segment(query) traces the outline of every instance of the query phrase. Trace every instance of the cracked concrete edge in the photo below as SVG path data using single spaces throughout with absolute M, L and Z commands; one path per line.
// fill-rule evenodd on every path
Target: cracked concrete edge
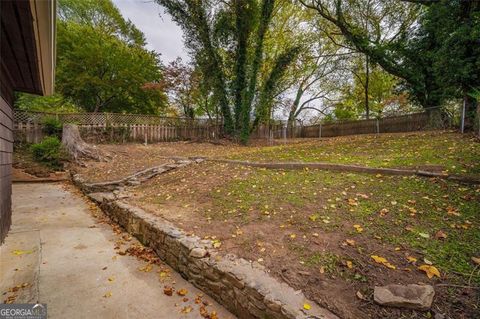
M 380 168 L 355 165 L 320 162 L 256 162 L 236 160 L 220 159 L 215 159 L 205 158 L 206 161 L 222 163 L 226 163 L 254 167 L 270 169 L 280 169 L 291 170 L 308 168 L 309 169 L 318 169 L 345 172 L 351 172 L 375 174 L 406 176 L 415 176 L 446 179 L 465 184 L 480 184 L 480 178 L 472 176 L 456 175 L 452 175 L 427 171 L 389 168 Z
M 251 262 L 231 254 L 222 257 L 213 246 L 213 242 L 194 236 L 190 236 L 170 222 L 161 218 L 155 217 L 141 209 L 116 198 L 115 194 L 111 192 L 91 193 L 87 196 L 93 201 L 113 220 L 143 244 L 152 248 L 158 256 L 190 282 L 203 291 L 240 318 L 305 319 L 339 319 L 336 315 L 306 298 L 303 292 L 295 290 L 286 284 L 280 282 L 268 274 L 265 267 L 256 262 Z M 83 190 L 81 182 L 77 179 L 73 182 Z M 310 306 L 309 310 L 304 309 L 305 304 Z

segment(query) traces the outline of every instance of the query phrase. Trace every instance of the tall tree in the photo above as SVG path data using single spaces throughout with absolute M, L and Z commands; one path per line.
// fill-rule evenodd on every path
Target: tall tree
M 421 27 L 418 33 L 418 39 L 412 49 L 416 49 L 418 45 L 435 44 L 435 46 L 429 48 L 428 53 L 431 61 L 434 78 L 441 88 L 442 99 L 453 97 L 462 98 L 464 102 L 467 128 L 473 128 L 475 115 L 480 113 L 480 105 L 470 94 L 480 87 L 480 1 L 450 1 L 442 0 L 435 3 L 431 2 L 424 15 L 420 19 Z
M 57 25 L 57 51 L 58 55 L 56 75 L 56 84 L 57 90 L 84 110 L 96 112 L 106 111 L 113 112 L 148 113 L 160 113 L 166 106 L 166 96 L 161 88 L 147 88 L 146 84 L 159 83 L 162 78 L 159 55 L 144 48 L 145 40 L 143 34 L 129 21 L 124 20 L 120 13 L 110 0 L 102 0 L 98 1 L 88 0 L 84 1 L 62 0 L 59 3 L 59 19 Z
M 316 11 L 324 19 L 337 27 L 346 40 L 367 56 L 371 62 L 379 64 L 386 71 L 404 80 L 405 86 L 420 104 L 427 108 L 438 107 L 446 100 L 463 96 L 468 114 L 474 114 L 475 103 L 467 93 L 479 85 L 479 67 L 480 55 L 478 43 L 480 2 L 476 1 L 430 0 L 399 0 L 393 1 L 377 0 L 373 1 L 372 12 L 385 12 L 390 31 L 386 32 L 385 23 L 379 24 L 378 30 L 387 36 L 378 38 L 362 29 L 355 17 L 355 8 L 369 0 L 354 0 L 350 1 L 336 0 L 331 1 L 321 0 L 298 0 L 305 6 Z
M 164 6 L 175 22 L 181 26 L 184 31 L 185 42 L 194 60 L 200 67 L 203 75 L 212 85 L 215 100 L 219 103 L 223 118 L 225 131 L 238 137 L 245 144 L 248 140 L 251 130 L 265 119 L 273 102 L 274 93 L 287 68 L 297 56 L 298 47 L 291 47 L 280 53 L 268 72 L 264 73 L 263 67 L 265 64 L 264 43 L 271 21 L 275 0 L 242 0 L 220 1 L 194 0 L 155 0 L 160 4 Z
M 411 31 L 420 9 L 414 4 L 407 3 L 397 0 L 392 1 L 376 0 L 374 5 L 370 5 L 369 17 L 383 17 L 384 22 L 375 24 L 374 33 L 370 32 L 359 17 L 359 10 L 363 13 L 367 3 L 371 0 L 355 0 L 351 1 L 335 0 L 331 1 L 321 0 L 298 0 L 306 7 L 314 10 L 324 19 L 336 27 L 349 43 L 354 46 L 356 50 L 369 56 L 370 62 L 379 64 L 388 72 L 404 80 L 414 89 L 415 96 L 420 103 L 426 107 L 437 106 L 439 102 L 428 94 L 424 83 L 427 72 L 419 72 L 417 60 L 413 56 L 406 54 L 408 35 Z
M 146 44 L 144 34 L 129 20 L 125 20 L 116 6 L 109 0 L 59 0 L 58 16 L 61 21 L 69 21 L 84 25 L 89 25 L 102 31 L 107 34 L 114 35 L 126 43 L 142 46 Z

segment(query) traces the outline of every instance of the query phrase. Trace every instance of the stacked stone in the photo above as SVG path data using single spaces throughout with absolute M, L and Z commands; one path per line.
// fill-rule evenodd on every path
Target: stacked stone
M 96 201 L 107 215 L 114 221 L 123 227 L 145 245 L 151 247 L 159 257 L 185 278 L 212 297 L 240 318 L 271 318 L 275 319 L 312 318 L 339 318 L 327 310 L 308 300 L 301 291 L 296 291 L 285 283 L 281 283 L 269 275 L 263 266 L 255 262 L 250 262 L 231 254 L 222 257 L 214 248 L 212 240 L 205 240 L 195 236 L 190 236 L 167 221 L 158 217 L 154 217 L 141 209 L 116 199 L 112 193 L 95 193 L 88 195 L 92 200 Z

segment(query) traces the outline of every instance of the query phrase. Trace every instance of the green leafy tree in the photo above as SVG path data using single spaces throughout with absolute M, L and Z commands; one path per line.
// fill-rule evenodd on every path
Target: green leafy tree
M 361 56 L 357 56 L 357 59 L 353 61 L 353 66 L 351 70 L 353 77 L 352 81 L 343 86 L 342 91 L 342 96 L 338 105 L 348 106 L 355 111 L 355 118 L 360 116 L 369 119 L 368 113 L 373 113 L 373 116 L 380 117 L 385 108 L 400 110 L 405 107 L 406 102 L 404 98 L 404 94 L 398 91 L 399 80 L 376 65 L 370 65 L 368 69 L 364 69 L 364 62 Z M 368 97 L 364 98 L 367 90 Z
M 129 20 L 124 20 L 120 13 L 110 0 L 87 1 L 61 0 L 59 4 L 59 13 L 57 47 L 58 56 L 57 71 L 57 89 L 65 96 L 70 98 L 78 105 L 87 111 L 98 112 L 102 111 L 115 112 L 148 113 L 158 114 L 166 108 L 166 96 L 160 86 L 150 85 L 161 82 L 162 76 L 160 69 L 161 63 L 157 53 L 144 49 L 145 40 L 143 35 Z
M 15 107 L 18 109 L 28 111 L 48 112 L 59 113 L 70 113 L 81 112 L 81 109 L 69 100 L 59 93 L 54 94 L 50 96 L 38 96 L 30 94 L 24 93 L 19 93 L 15 101 Z
M 405 87 L 420 104 L 427 109 L 440 106 L 449 100 L 459 97 L 463 98 L 467 108 L 467 114 L 471 122 L 476 103 L 468 95 L 472 88 L 478 86 L 480 53 L 478 44 L 480 1 L 428 0 L 397 0 L 393 1 L 375 0 L 353 0 L 349 1 L 339 0 L 298 0 L 306 7 L 314 10 L 324 19 L 336 27 L 349 43 L 369 58 L 372 63 L 378 64 L 386 71 L 403 80 Z M 359 23 L 357 9 L 366 3 L 371 3 L 370 12 L 374 12 L 373 16 L 382 16 L 384 21 L 372 30 Z
M 61 21 L 68 21 L 83 25 L 89 25 L 107 34 L 114 35 L 124 42 L 140 46 L 144 46 L 146 43 L 143 33 L 129 20 L 125 20 L 116 6 L 109 0 L 59 0 L 59 5 L 58 16 Z
M 214 101 L 218 104 L 223 117 L 225 132 L 238 136 L 243 143 L 247 143 L 251 130 L 257 125 L 268 120 L 277 88 L 287 68 L 295 59 L 299 51 L 298 47 L 292 46 L 278 53 L 277 58 L 270 63 L 271 68 L 265 71 L 265 39 L 270 26 L 276 0 L 236 0 L 221 2 L 201 0 L 155 0 L 160 4 L 164 6 L 175 22 L 181 26 L 184 31 L 185 42 L 190 51 L 193 58 L 200 68 L 203 76 L 212 86 Z
M 277 57 L 278 53 L 293 45 L 300 47 L 300 53 L 295 62 L 289 67 L 278 86 L 276 96 L 279 101 L 277 104 L 282 110 L 287 119 L 290 126 L 300 119 L 308 118 L 317 113 L 325 115 L 331 107 L 329 102 L 336 94 L 337 89 L 342 83 L 345 73 L 341 68 L 342 61 L 350 54 L 350 50 L 345 50 L 331 41 L 323 31 L 325 25 L 313 11 L 306 9 L 294 2 L 286 0 L 277 2 L 275 13 L 272 19 L 272 24 L 267 37 L 265 54 L 268 68 Z
M 57 89 L 65 96 L 70 98 L 84 110 L 92 112 L 106 112 L 158 113 L 166 106 L 164 93 L 160 90 L 146 89 L 144 84 L 159 82 L 162 78 L 160 70 L 160 62 L 157 55 L 137 45 L 129 45 L 112 34 L 108 34 L 97 28 L 91 26 L 68 21 L 59 21 L 58 26 L 58 44 L 57 85 Z
M 110 0 L 60 0 L 58 9 L 57 40 L 56 95 L 49 97 L 36 97 L 20 94 L 16 106 L 22 109 L 57 112 L 82 110 L 92 112 L 113 112 L 158 114 L 164 112 L 167 106 L 165 93 L 159 84 L 162 79 L 161 62 L 157 53 L 144 49 L 145 39 L 142 33 L 129 20 L 125 20 Z
M 441 96 L 443 101 L 453 98 L 462 98 L 466 109 L 466 119 L 465 124 L 468 129 L 473 128 L 476 115 L 476 109 L 480 107 L 478 101 L 471 97 L 470 93 L 475 88 L 480 87 L 480 1 L 453 1 L 441 0 L 436 2 L 430 1 L 424 15 L 420 18 L 421 27 L 418 32 L 417 38 L 411 50 L 415 50 L 419 47 L 426 52 L 430 62 L 434 79 L 441 89 L 437 94 Z

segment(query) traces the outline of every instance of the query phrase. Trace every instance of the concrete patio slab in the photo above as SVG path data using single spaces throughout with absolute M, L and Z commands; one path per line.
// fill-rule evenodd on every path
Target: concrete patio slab
M 89 203 L 64 184 L 36 184 L 15 184 L 13 190 L 13 225 L 4 245 L 0 246 L 0 291 L 2 295 L 2 301 L 14 295 L 14 303 L 33 303 L 38 302 L 48 304 L 48 318 L 202 318 L 199 309 L 202 303 L 195 303 L 195 297 L 203 293 L 172 271 L 168 271 L 170 278 L 160 283 L 159 266 L 155 265 L 151 271 L 139 271 L 147 264 L 133 256 L 116 254 L 115 243 L 120 238 L 107 223 L 97 223 L 89 211 Z M 200 299 L 210 305 L 205 308 L 210 312 L 216 311 L 218 318 L 236 318 L 206 295 Z M 164 285 L 173 286 L 177 291 L 183 288 L 188 291 L 187 296 L 168 296 L 163 293 Z M 169 268 L 165 265 L 160 265 L 162 269 Z

